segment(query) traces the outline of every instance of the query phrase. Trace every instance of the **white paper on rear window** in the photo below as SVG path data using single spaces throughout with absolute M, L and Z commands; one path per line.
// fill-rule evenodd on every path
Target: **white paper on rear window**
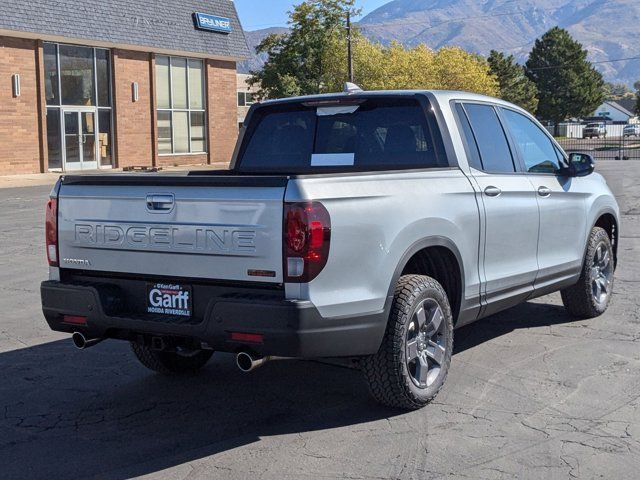
M 312 154 L 311 161 L 311 166 L 354 166 L 355 154 L 353 153 L 331 153 L 329 154 Z

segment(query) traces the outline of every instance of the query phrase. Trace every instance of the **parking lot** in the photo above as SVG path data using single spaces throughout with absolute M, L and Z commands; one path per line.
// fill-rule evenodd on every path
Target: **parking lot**
M 135 360 L 127 344 L 110 340 L 85 351 L 77 351 L 67 336 L 49 331 L 40 311 L 38 285 L 47 274 L 44 246 L 43 206 L 51 186 L 0 188 L 0 478 L 90 478 L 121 479 L 141 476 L 151 478 L 298 479 L 305 478 L 398 479 L 423 478 L 638 478 L 640 461 L 640 161 L 602 161 L 597 166 L 619 198 L 623 219 L 613 301 L 606 315 L 586 322 L 567 317 L 557 294 L 541 298 L 456 331 L 455 352 L 447 382 L 434 403 L 411 414 L 384 409 L 370 399 L 359 371 L 315 362 L 288 361 L 273 362 L 248 375 L 238 371 L 230 355 L 216 355 L 200 375 L 184 378 L 168 378 L 150 373 Z

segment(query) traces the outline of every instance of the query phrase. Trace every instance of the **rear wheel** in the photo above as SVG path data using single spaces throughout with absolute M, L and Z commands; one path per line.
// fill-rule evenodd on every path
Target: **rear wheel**
M 600 315 L 605 312 L 610 302 L 613 287 L 614 273 L 614 262 L 613 251 L 610 239 L 606 231 L 599 227 L 594 227 L 590 235 L 580 278 L 576 284 L 561 291 L 562 300 L 568 312 L 573 316 L 581 318 L 592 318 Z
M 131 346 L 134 353 L 137 358 L 143 365 L 151 370 L 167 375 L 195 373 L 206 364 L 213 354 L 212 350 L 190 350 L 184 349 L 173 352 L 169 352 L 154 350 L 149 347 L 131 341 Z
M 443 385 L 449 369 L 453 345 L 453 325 L 452 314 L 446 294 L 440 284 L 430 277 L 418 275 L 406 275 L 401 277 L 396 287 L 392 309 L 383 341 L 377 353 L 362 359 L 362 369 L 369 385 L 371 394 L 378 402 L 391 407 L 406 409 L 417 409 L 429 403 L 437 394 Z

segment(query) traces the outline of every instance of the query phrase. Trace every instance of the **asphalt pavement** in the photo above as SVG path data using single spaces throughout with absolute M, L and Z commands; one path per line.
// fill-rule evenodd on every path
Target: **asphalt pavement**
M 231 355 L 217 354 L 200 375 L 182 378 L 167 378 L 150 372 L 136 362 L 126 343 L 108 340 L 86 351 L 76 351 L 67 335 L 50 332 L 40 312 L 39 284 L 47 275 L 44 247 L 44 205 L 50 185 L 0 189 L 0 479 L 123 478 L 318 479 L 390 479 L 457 478 L 492 479 L 639 478 L 640 461 L 640 161 L 608 161 L 597 165 L 617 194 L 623 215 L 613 302 L 604 316 L 588 321 L 571 319 L 563 310 L 558 293 L 543 297 L 456 331 L 455 352 L 447 383 L 434 403 L 411 414 L 385 409 L 372 402 L 359 371 L 313 362 L 291 361 L 273 362 L 247 375 L 235 369 Z

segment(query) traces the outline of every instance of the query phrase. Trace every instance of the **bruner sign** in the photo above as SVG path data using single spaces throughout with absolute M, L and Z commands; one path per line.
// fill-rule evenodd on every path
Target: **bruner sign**
M 194 15 L 196 26 L 198 29 L 211 31 L 229 34 L 232 30 L 231 24 L 229 18 L 223 17 L 202 13 L 195 12 Z

